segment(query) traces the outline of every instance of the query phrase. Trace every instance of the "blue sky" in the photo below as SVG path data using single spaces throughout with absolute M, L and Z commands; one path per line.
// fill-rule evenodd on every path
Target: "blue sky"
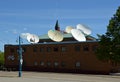
M 110 18 L 114 16 L 112 15 L 115 14 L 118 7 L 119 5 L 120 7 L 120 0 L 0 0 L 0 31 L 1 29 L 0 36 L 0 50 L 3 50 L 4 48 L 4 44 L 16 44 L 16 40 L 21 33 L 25 33 L 27 32 L 38 35 L 46 34 L 50 29 L 54 29 L 55 23 L 58 18 L 59 22 L 59 23 L 61 30 L 63 30 L 69 25 L 74 27 L 78 24 L 84 24 L 88 26 L 92 29 L 92 36 L 96 37 L 96 34 L 104 34 L 106 31 L 107 26 L 109 23 Z

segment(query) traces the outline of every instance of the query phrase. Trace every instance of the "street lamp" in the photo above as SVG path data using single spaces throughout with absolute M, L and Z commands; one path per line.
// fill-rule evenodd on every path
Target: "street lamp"
M 23 61 L 22 56 L 22 52 L 21 41 L 21 37 L 19 35 L 19 51 L 18 49 L 19 57 L 19 77 L 23 76 L 22 75 L 22 65 Z

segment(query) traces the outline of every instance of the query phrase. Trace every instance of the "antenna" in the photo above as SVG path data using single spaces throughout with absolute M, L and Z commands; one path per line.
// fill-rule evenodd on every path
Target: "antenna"
M 61 32 L 56 30 L 49 30 L 48 33 L 48 37 L 54 41 L 59 42 L 63 40 L 63 36 Z
M 28 33 L 21 33 L 20 37 L 26 39 L 27 39 L 28 42 L 33 43 L 38 43 L 39 41 L 39 37 L 37 35 Z
M 56 22 L 55 29 L 56 30 L 60 31 L 60 27 L 58 23 L 58 19 Z
M 71 33 L 71 30 L 74 28 L 71 26 L 67 26 L 65 30 L 67 33 Z
M 82 30 L 76 29 L 72 29 L 71 32 L 72 36 L 78 41 L 86 41 L 86 39 L 84 35 L 81 31 Z
M 32 43 L 35 44 L 33 43 L 38 43 L 39 41 L 39 37 L 38 36 L 34 34 L 29 34 L 31 35 L 27 35 L 27 38 L 28 42 Z
M 48 33 L 49 38 L 52 39 L 55 35 L 53 30 L 49 30 Z
M 79 24 L 75 27 L 77 27 L 77 29 L 81 30 L 84 34 L 89 35 L 93 32 L 91 30 L 88 26 L 81 24 Z

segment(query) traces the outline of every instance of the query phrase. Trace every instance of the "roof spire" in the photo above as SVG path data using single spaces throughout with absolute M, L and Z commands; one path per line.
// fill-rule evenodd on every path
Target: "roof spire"
M 60 26 L 59 28 L 58 20 L 56 21 L 55 30 L 60 31 Z

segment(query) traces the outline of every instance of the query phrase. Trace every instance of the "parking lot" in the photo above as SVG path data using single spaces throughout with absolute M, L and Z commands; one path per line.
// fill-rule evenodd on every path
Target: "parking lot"
M 17 71 L 13 72 L 4 71 L 0 71 L 0 82 L 120 82 L 120 76 L 119 74 L 113 75 L 99 75 L 83 74 L 79 74 L 63 73 L 58 73 L 42 72 L 27 72 L 23 71 L 22 73 L 22 77 L 18 77 L 18 73 Z

